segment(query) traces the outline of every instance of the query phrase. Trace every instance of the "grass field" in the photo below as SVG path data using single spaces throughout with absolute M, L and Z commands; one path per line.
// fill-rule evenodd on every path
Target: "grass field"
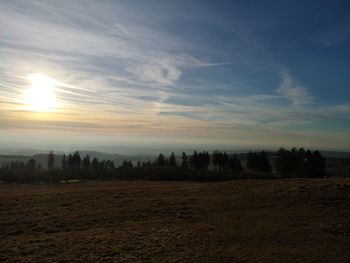
M 214 183 L 180 182 L 137 182 L 115 181 L 91 182 L 51 185 L 30 185 L 0 184 L 0 262 L 350 262 L 350 179 L 345 179 L 320 180 L 242 180 Z

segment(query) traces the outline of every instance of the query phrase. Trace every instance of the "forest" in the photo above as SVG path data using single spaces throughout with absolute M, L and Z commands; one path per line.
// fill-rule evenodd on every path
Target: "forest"
M 112 160 L 101 160 L 88 156 L 81 156 L 78 151 L 68 155 L 63 155 L 59 164 L 56 163 L 56 155 L 51 151 L 47 156 L 47 165 L 45 169 L 32 158 L 26 162 L 20 161 L 13 161 L 0 167 L 0 180 L 7 182 L 55 182 L 69 180 L 89 180 L 108 179 L 131 180 L 182 180 L 215 181 L 235 179 L 293 178 L 323 178 L 327 176 L 326 167 L 326 160 L 319 151 L 292 148 L 291 150 L 281 148 L 274 154 L 269 154 L 265 151 L 257 152 L 249 152 L 244 159 L 238 155 L 215 150 L 211 154 L 207 151 L 195 151 L 190 156 L 183 152 L 181 156 L 176 156 L 173 151 L 168 157 L 161 152 L 154 161 L 139 161 L 135 163 L 129 160 L 124 160 L 122 164 L 117 167 Z

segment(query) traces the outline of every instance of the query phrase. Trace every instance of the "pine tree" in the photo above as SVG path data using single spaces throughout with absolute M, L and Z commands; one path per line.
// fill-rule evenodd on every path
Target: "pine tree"
M 176 162 L 176 158 L 174 152 L 172 152 L 170 157 L 169 160 L 169 166 L 174 167 L 176 167 L 177 163 Z
M 50 151 L 50 153 L 48 155 L 48 170 L 51 170 L 49 171 L 53 170 L 55 162 L 55 156 L 53 152 L 54 151 Z
M 83 159 L 83 168 L 85 171 L 89 171 L 91 168 L 91 166 L 90 157 L 88 153 Z
M 166 161 L 165 157 L 161 152 L 158 157 L 156 162 L 157 166 L 160 166 L 161 167 L 166 165 Z
M 188 158 L 188 157 L 184 151 L 182 154 L 182 163 L 181 167 L 185 169 L 187 169 L 189 167 Z
M 61 167 L 63 171 L 67 170 L 68 165 L 67 164 L 67 156 L 64 154 L 63 154 L 61 163 Z

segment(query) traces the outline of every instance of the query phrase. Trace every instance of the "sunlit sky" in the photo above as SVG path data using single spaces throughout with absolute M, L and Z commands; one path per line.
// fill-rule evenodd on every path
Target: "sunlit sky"
M 350 1 L 194 1 L 182 0 L 148 1 L 28 0 L 2 0 L 0 4 L 0 148 L 21 147 L 60 149 L 86 148 L 97 149 L 121 145 L 139 145 L 150 148 L 156 145 L 249 149 L 297 146 L 336 150 L 350 150 Z

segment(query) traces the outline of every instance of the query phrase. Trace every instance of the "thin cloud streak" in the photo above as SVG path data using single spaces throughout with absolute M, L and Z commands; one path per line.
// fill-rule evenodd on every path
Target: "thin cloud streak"
M 308 103 L 312 101 L 312 97 L 309 93 L 306 88 L 302 86 L 295 80 L 294 80 L 286 70 L 281 71 L 281 83 L 276 92 L 282 96 L 283 97 L 289 100 L 292 104 L 296 106 Z

